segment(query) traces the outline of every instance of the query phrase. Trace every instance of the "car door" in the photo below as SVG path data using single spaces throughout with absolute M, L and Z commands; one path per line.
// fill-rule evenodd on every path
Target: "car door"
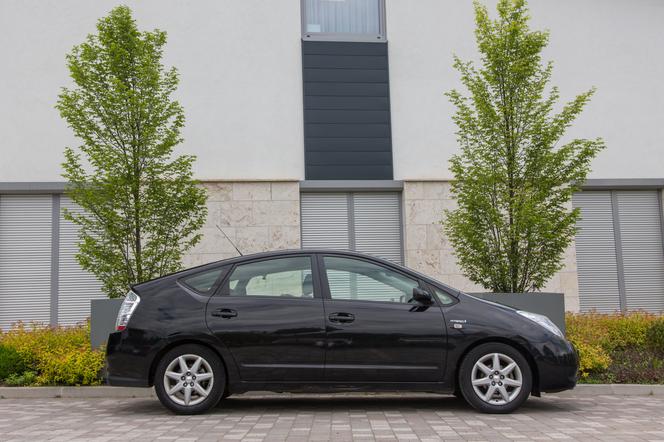
M 418 279 L 395 269 L 372 261 L 341 255 L 328 255 L 319 257 L 324 288 L 324 299 L 328 345 L 325 375 L 326 381 L 349 382 L 441 382 L 444 373 L 446 334 L 441 310 L 436 304 L 422 305 L 412 299 L 413 288 L 421 286 Z
M 281 382 L 300 381 L 322 381 L 324 373 L 325 338 L 323 306 L 311 255 L 288 256 L 265 258 L 235 265 L 215 296 L 211 297 L 207 307 L 206 318 L 209 330 L 225 344 L 235 360 L 243 381 Z

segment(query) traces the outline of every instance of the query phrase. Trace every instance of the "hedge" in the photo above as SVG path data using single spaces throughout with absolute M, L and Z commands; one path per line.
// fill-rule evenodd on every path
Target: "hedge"
M 0 367 L 10 366 L 10 370 L 0 371 L 0 382 L 9 385 L 96 385 L 101 383 L 101 371 L 104 365 L 104 351 L 91 349 L 89 338 L 89 323 L 71 327 L 48 327 L 36 324 L 26 325 L 18 322 L 10 331 L 0 334 L 0 353 Z
M 567 337 L 576 347 L 580 357 L 580 382 L 597 383 L 664 383 L 664 317 L 638 312 L 625 315 L 590 313 L 566 315 Z M 89 339 L 89 323 L 72 327 L 47 327 L 34 324 L 29 326 L 19 323 L 6 333 L 0 333 L 0 383 L 7 385 L 96 385 L 101 383 L 101 373 L 104 363 L 104 351 L 91 349 Z
M 606 314 L 592 313 L 574 314 L 568 313 L 566 317 L 567 337 L 576 347 L 580 357 L 580 382 L 595 383 L 664 383 L 664 317 L 641 312 L 626 314 Z

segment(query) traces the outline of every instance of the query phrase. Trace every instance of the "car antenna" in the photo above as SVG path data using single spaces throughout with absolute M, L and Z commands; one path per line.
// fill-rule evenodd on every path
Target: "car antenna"
M 218 228 L 228 241 L 235 249 L 239 254 L 241 256 L 243 256 L 242 252 L 239 250 L 237 246 L 233 243 L 228 236 L 221 228 L 217 223 L 216 227 Z

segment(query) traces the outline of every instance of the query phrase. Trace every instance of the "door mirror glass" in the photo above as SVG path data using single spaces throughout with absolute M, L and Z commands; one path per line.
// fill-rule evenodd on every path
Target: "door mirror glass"
M 430 293 L 427 291 L 418 287 L 414 288 L 413 289 L 413 299 L 419 303 L 426 305 L 429 305 L 433 303 L 433 299 Z

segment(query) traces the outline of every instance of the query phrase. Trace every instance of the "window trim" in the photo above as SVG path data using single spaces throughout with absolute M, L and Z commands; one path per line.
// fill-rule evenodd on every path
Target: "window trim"
M 386 17 L 385 0 L 378 0 L 379 20 L 379 34 L 336 33 L 307 32 L 306 27 L 306 0 L 300 0 L 301 30 L 301 38 L 305 41 L 327 41 L 350 42 L 364 42 L 387 43 L 386 24 Z
M 379 267 L 382 267 L 399 274 L 402 276 L 417 282 L 419 288 L 430 291 L 426 282 L 416 275 L 409 274 L 396 267 L 362 257 L 340 253 L 322 253 L 317 255 L 322 296 L 324 300 L 329 301 L 352 302 L 357 302 L 388 305 L 407 305 L 412 306 L 412 304 L 398 302 L 360 299 L 335 299 L 331 297 L 324 258 L 327 257 L 332 257 L 363 261 Z M 431 293 L 435 306 L 441 306 L 435 295 Z
M 321 284 L 319 278 L 318 265 L 318 261 L 314 255 L 310 253 L 293 254 L 263 257 L 239 262 L 233 264 L 224 276 L 217 290 L 216 296 L 226 297 L 230 299 L 263 299 L 289 301 L 320 301 L 322 297 L 321 294 Z M 281 259 L 297 258 L 306 257 L 310 259 L 312 275 L 312 280 L 314 288 L 313 296 L 311 298 L 299 297 L 285 297 L 265 295 L 235 296 L 230 296 L 229 286 L 230 278 L 237 267 L 264 261 L 269 261 Z

